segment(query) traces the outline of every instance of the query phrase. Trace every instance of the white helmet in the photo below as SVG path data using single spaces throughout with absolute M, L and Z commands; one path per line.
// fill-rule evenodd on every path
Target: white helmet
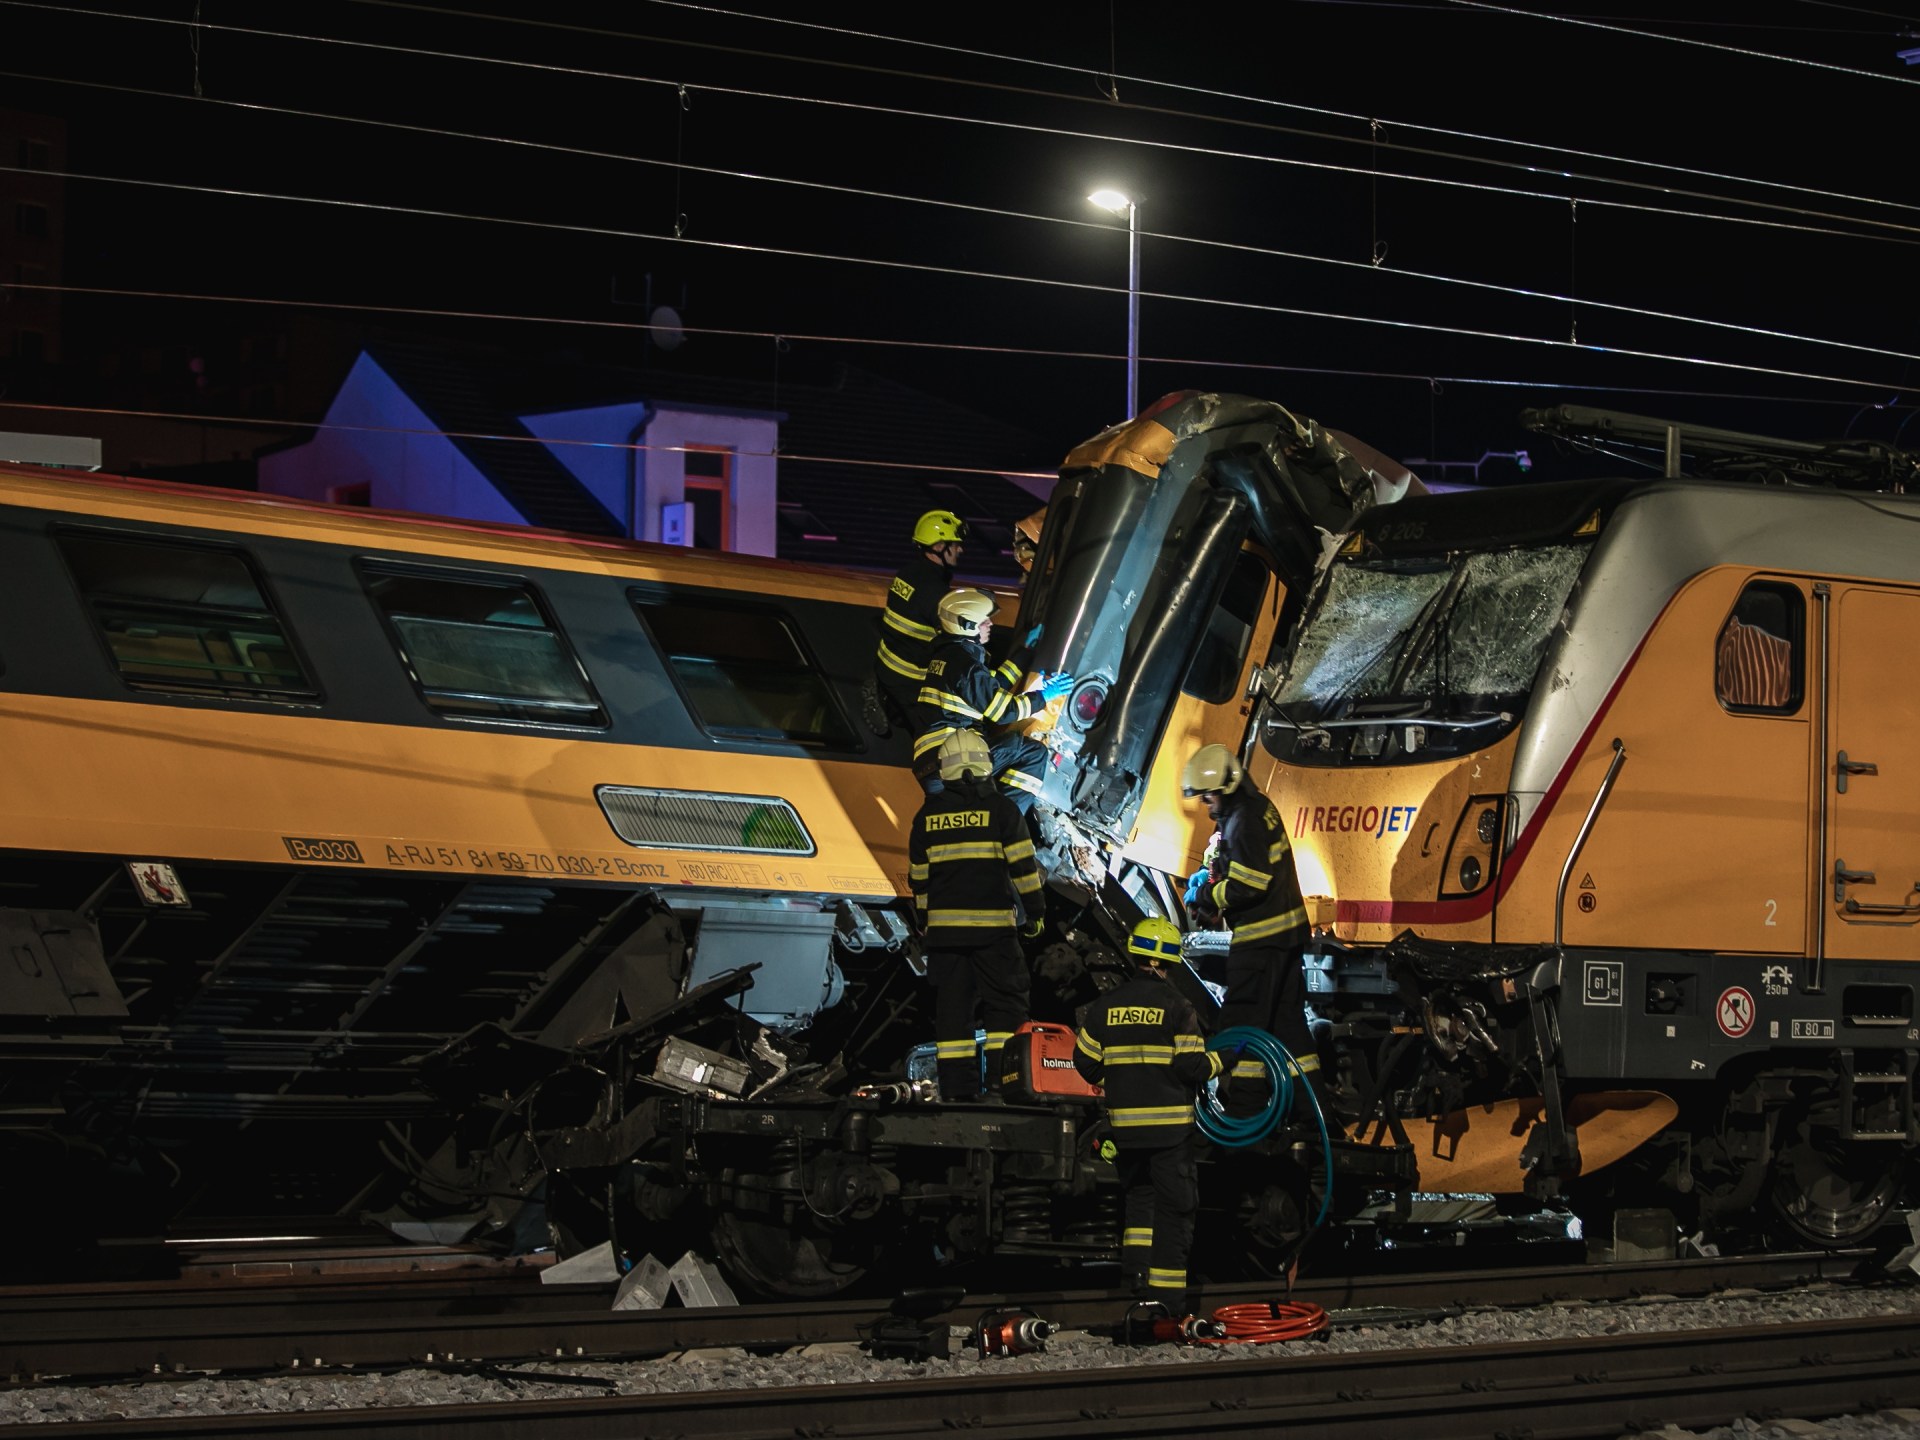
M 978 733 L 970 729 L 959 729 L 945 739 L 938 752 L 939 770 L 942 781 L 952 782 L 965 778 L 986 779 L 992 775 L 992 760 L 988 745 Z
M 1182 794 L 1189 797 L 1205 793 L 1232 794 L 1240 785 L 1245 771 L 1241 763 L 1223 744 L 1209 744 L 1197 751 L 1187 763 L 1181 777 Z
M 947 633 L 970 638 L 977 636 L 981 622 L 989 620 L 997 608 L 995 597 L 979 589 L 955 589 L 944 595 L 937 605 L 937 616 L 942 629 Z

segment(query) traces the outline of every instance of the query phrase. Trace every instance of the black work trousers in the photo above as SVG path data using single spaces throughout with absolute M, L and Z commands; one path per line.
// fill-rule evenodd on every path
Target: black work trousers
M 1220 1009 L 1221 1027 L 1250 1026 L 1271 1033 L 1294 1057 L 1304 1075 L 1295 1079 L 1318 1085 L 1319 1059 L 1305 1012 L 1305 990 L 1302 960 L 1298 948 L 1267 945 L 1234 946 L 1230 949 L 1226 970 L 1226 998 Z M 1265 1104 L 1270 1084 L 1264 1064 L 1244 1056 L 1230 1063 L 1227 1110 L 1233 1115 L 1256 1114 Z
M 1116 1169 L 1125 1190 L 1125 1239 L 1122 1254 L 1132 1292 L 1163 1302 L 1177 1319 L 1189 1313 L 1187 1266 L 1191 1250 L 1199 1201 L 1198 1159 L 1206 1143 L 1196 1130 L 1172 1145 L 1139 1150 L 1119 1141 Z M 1152 1233 L 1145 1247 L 1138 1243 L 1145 1229 Z
M 1029 970 L 1017 938 L 1011 932 L 977 947 L 930 949 L 927 954 L 927 974 L 934 987 L 939 1090 L 943 1101 L 973 1100 L 980 1095 L 982 1050 L 990 1088 L 998 1089 L 1002 1070 L 1002 1048 L 1013 1031 L 1028 1020 Z M 986 1030 L 984 1048 L 976 1044 L 976 1028 Z

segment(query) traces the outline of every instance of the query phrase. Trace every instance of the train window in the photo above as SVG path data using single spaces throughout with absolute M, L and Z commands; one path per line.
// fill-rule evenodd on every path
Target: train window
M 520 581 L 464 574 L 456 575 L 365 564 L 362 571 L 370 594 L 387 619 L 401 657 L 429 706 L 441 714 L 463 719 L 504 720 L 605 728 L 608 717 L 566 640 L 532 588 Z
M 1726 709 L 1740 713 L 1792 713 L 1800 707 L 1803 691 L 1804 598 L 1798 588 L 1787 583 L 1753 582 L 1744 589 L 1716 640 L 1714 662 L 1716 695 Z
M 238 551 L 186 543 L 159 542 L 89 533 L 65 532 L 54 536 L 123 680 L 136 689 L 261 700 L 312 701 L 319 697 L 249 560 Z
M 671 600 L 638 592 L 629 595 L 636 614 L 665 653 L 699 723 L 711 735 L 845 749 L 857 748 L 855 733 L 828 681 L 809 657 L 788 620 L 773 610 L 688 596 Z
M 1182 691 L 1210 705 L 1233 701 L 1260 604 L 1267 590 L 1268 570 L 1263 560 L 1249 552 L 1241 553 L 1192 662 Z

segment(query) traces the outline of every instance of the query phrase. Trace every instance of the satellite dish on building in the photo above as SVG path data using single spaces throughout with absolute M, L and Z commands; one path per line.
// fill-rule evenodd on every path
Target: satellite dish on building
M 662 305 L 652 310 L 648 324 L 649 336 L 652 344 L 664 352 L 672 352 L 685 343 L 686 335 L 680 313 L 671 305 Z

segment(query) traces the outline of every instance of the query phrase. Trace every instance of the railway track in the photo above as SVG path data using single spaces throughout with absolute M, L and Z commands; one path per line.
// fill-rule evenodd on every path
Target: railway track
M 479 1279 L 416 1274 L 394 1283 L 345 1282 L 154 1287 L 21 1287 L 0 1291 L 0 1377 L 19 1384 L 48 1379 L 96 1381 L 188 1374 L 395 1368 L 422 1363 L 637 1359 L 687 1350 L 729 1347 L 780 1349 L 813 1343 L 854 1341 L 887 1306 L 883 1299 L 812 1301 L 708 1309 L 610 1310 L 608 1287 L 540 1285 L 528 1271 Z M 1291 1294 L 1333 1312 L 1436 1313 L 1567 1300 L 1601 1302 L 1664 1294 L 1695 1297 L 1733 1288 L 1785 1288 L 1815 1281 L 1859 1278 L 1873 1266 L 1872 1251 L 1846 1251 L 1566 1267 L 1526 1267 L 1302 1281 Z M 1070 1329 L 1113 1325 L 1126 1303 L 1109 1290 L 1032 1290 L 1008 1295 L 951 1294 L 935 1318 L 965 1325 L 985 1310 L 1020 1305 Z M 1273 1284 L 1207 1287 L 1203 1307 L 1274 1298 Z
M 1204 1364 L 1148 1363 L 1089 1371 L 1035 1373 L 996 1368 L 966 1377 L 582 1399 L 540 1399 L 480 1404 L 67 1423 L 58 1428 L 72 1440 L 133 1435 L 292 1436 L 364 1435 L 459 1436 L 463 1440 L 606 1440 L 642 1435 L 769 1440 L 827 1434 L 883 1440 L 959 1428 L 976 1435 L 1114 1437 L 1147 1434 L 1260 1435 L 1299 1429 L 1334 1440 L 1414 1432 L 1434 1440 L 1495 1435 L 1610 1436 L 1671 1426 L 1701 1428 L 1753 1417 L 1822 1417 L 1911 1405 L 1920 1400 L 1920 1315 L 1557 1341 L 1335 1354 L 1296 1344 L 1285 1354 Z

